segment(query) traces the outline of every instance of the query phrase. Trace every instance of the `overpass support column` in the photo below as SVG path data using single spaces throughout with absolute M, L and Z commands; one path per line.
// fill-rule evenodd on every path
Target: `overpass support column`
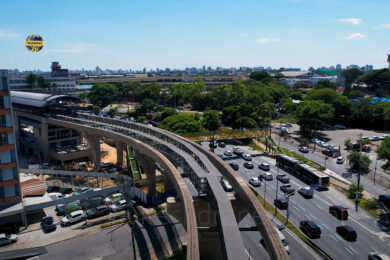
M 97 135 L 89 134 L 85 134 L 85 137 L 91 148 L 92 152 L 92 158 L 94 166 L 94 168 L 96 171 L 99 165 L 100 167 L 101 158 L 100 143 L 99 136 Z
M 118 141 L 115 140 L 115 144 L 117 155 L 117 163 L 118 165 L 122 165 L 123 163 L 123 154 L 125 146 L 126 145 L 122 142 Z
M 138 160 L 144 170 L 146 174 L 147 179 L 147 183 L 148 195 L 152 196 L 156 195 L 156 166 L 155 161 L 151 159 L 151 158 L 144 154 L 141 154 L 137 152 L 135 155 L 137 160 Z
M 168 175 L 169 174 L 163 173 L 164 185 L 164 191 L 169 191 L 174 189 L 174 188 L 173 184 Z

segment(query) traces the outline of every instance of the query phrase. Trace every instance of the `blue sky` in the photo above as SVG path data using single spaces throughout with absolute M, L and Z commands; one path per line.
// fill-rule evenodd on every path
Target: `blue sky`
M 390 50 L 390 0 L 232 0 L 204 0 L 188 1 L 184 0 L 104 1 L 95 0 L 33 1 L 1 1 L 0 16 L 0 68 L 30 70 L 35 69 L 48 70 L 52 60 L 58 60 L 64 68 L 75 69 L 93 69 L 97 66 L 110 69 L 175 68 L 210 66 L 236 67 L 243 66 L 299 67 L 306 69 L 311 66 L 328 66 L 340 63 L 344 66 L 351 64 L 365 65 L 372 64 L 376 68 L 386 67 L 386 57 Z M 25 38 L 31 34 L 39 34 L 44 38 L 45 47 L 38 53 L 28 52 L 24 45 Z

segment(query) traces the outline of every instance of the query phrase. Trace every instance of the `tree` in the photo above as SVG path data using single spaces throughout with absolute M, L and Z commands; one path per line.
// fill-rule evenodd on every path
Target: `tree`
M 303 99 L 302 94 L 301 92 L 297 91 L 292 91 L 290 95 L 291 99 L 297 100 L 301 100 Z
M 220 119 L 219 112 L 216 110 L 206 109 L 203 113 L 202 125 L 208 130 L 210 131 L 214 131 L 218 129 L 220 126 Z
M 356 197 L 357 185 L 353 183 L 351 184 L 350 185 L 348 191 L 348 197 L 351 199 L 355 199 Z M 359 197 L 363 196 L 362 195 L 363 190 L 364 192 L 364 187 L 361 185 L 359 185 Z
M 251 79 L 258 81 L 260 81 L 267 78 L 270 78 L 270 75 L 265 71 L 255 71 L 257 72 L 252 72 L 249 77 Z
M 344 78 L 345 84 L 346 85 L 350 85 L 356 81 L 359 77 L 360 76 L 363 74 L 361 70 L 354 68 L 346 70 L 345 70 L 341 72 L 341 77 Z
M 317 130 L 321 129 L 323 123 L 329 123 L 333 119 L 334 113 L 334 109 L 332 106 L 321 101 L 313 100 L 315 101 L 305 101 L 300 104 L 297 108 L 298 125 L 300 125 L 300 129 L 304 134 L 308 134 L 313 130 Z
M 374 90 L 377 88 L 382 87 L 387 87 L 387 89 L 390 85 L 390 70 L 388 69 L 381 69 L 379 70 L 375 70 L 369 73 L 365 74 L 361 76 L 357 79 L 357 82 L 363 82 L 365 83 Z
M 198 76 L 194 78 L 193 82 L 192 82 L 187 86 L 186 91 L 186 96 L 189 101 L 192 102 L 193 98 L 200 95 L 206 90 L 206 88 L 205 84 L 200 76 Z
M 191 114 L 176 114 L 178 115 L 173 115 L 166 118 L 165 118 L 159 126 L 160 128 L 177 133 L 183 133 L 200 132 L 204 132 L 205 130 L 202 125 L 200 121 L 195 119 L 195 116 Z
M 140 116 L 137 118 L 137 122 L 142 123 L 143 123 L 148 119 L 144 116 Z
M 26 76 L 26 80 L 28 84 L 30 87 L 31 88 L 36 88 L 37 86 L 37 82 L 38 78 L 36 74 L 30 73 Z
M 46 81 L 44 77 L 42 76 L 38 76 L 37 80 L 37 84 L 39 88 L 45 88 L 46 86 Z
M 166 118 L 170 116 L 178 114 L 177 110 L 173 108 L 168 107 L 166 108 L 158 115 L 156 119 L 159 121 L 163 121 Z
M 145 98 L 147 99 L 142 100 L 141 105 L 141 113 L 144 115 L 149 113 L 153 110 L 155 106 L 155 102 L 151 99 Z
M 79 98 L 83 100 L 87 100 L 88 98 L 88 92 L 84 91 L 78 95 Z
M 253 106 L 244 103 L 237 106 L 230 106 L 223 109 L 221 118 L 223 123 L 230 126 L 234 129 L 239 129 L 244 128 L 249 129 L 258 127 L 257 126 L 257 122 L 258 118 L 257 116 L 257 112 Z
M 98 106 L 94 105 L 92 108 L 93 113 L 98 114 L 101 110 L 102 109 Z
M 117 88 L 113 85 L 106 83 L 98 83 L 93 85 L 90 91 L 88 96 L 90 100 L 93 105 L 97 105 L 103 108 L 104 107 L 112 103 L 117 94 Z
M 323 80 L 319 81 L 315 87 L 317 89 L 322 89 L 327 88 L 331 89 L 336 90 L 337 84 L 337 83 L 330 82 L 329 80 Z
M 371 159 L 366 154 L 362 154 L 358 151 L 354 151 L 348 155 L 349 165 L 351 168 L 357 171 L 362 172 L 367 172 L 371 163 L 372 163 Z
M 109 109 L 108 114 L 109 115 L 112 117 L 118 114 L 118 107 L 113 107 Z
M 385 160 L 385 164 L 381 167 L 385 170 L 389 170 L 390 168 L 390 138 L 386 138 L 378 147 L 377 149 L 378 159 L 382 159 Z
M 141 88 L 138 92 L 137 94 L 137 98 L 140 102 L 141 101 L 147 98 L 152 100 L 155 102 L 157 102 L 158 101 L 160 96 L 161 88 L 158 83 L 154 82 L 153 83 L 145 85 L 146 86 L 141 86 Z
M 348 139 L 345 139 L 344 146 L 345 144 L 346 150 L 351 150 L 353 146 L 353 145 L 350 138 L 346 138 Z

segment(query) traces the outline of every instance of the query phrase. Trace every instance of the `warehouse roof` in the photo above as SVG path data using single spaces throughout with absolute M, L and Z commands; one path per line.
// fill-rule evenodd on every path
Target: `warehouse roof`
M 80 99 L 67 95 L 57 95 L 47 94 L 37 93 L 27 92 L 15 91 L 11 91 L 10 90 L 12 103 L 29 106 L 37 107 L 42 108 L 46 106 L 51 102 L 56 101 L 61 99 L 72 100 L 78 101 Z

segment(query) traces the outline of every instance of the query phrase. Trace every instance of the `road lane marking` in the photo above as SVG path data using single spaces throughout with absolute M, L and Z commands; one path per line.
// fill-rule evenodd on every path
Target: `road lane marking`
M 301 207 L 303 206 L 298 206 L 302 211 L 306 211 L 305 208 Z
M 306 217 L 311 220 L 311 216 L 310 218 L 306 213 L 305 215 Z
M 313 219 L 317 219 L 317 217 L 316 217 L 311 214 L 309 214 Z
M 322 224 L 325 228 L 325 229 L 329 230 L 328 226 L 323 223 Z
M 250 255 L 246 248 L 245 247 L 245 251 L 249 258 L 249 260 L 253 260 L 252 256 Z
M 369 229 L 356 220 L 354 218 L 350 217 L 351 220 L 358 224 L 365 229 L 370 233 L 373 235 L 377 236 L 377 237 L 383 241 L 384 241 L 384 238 L 389 238 L 390 236 L 390 235 L 389 235 L 384 232 L 374 232 Z
M 293 207 L 299 211 L 301 211 L 301 209 L 295 206 Z
M 350 251 L 351 253 L 352 251 L 352 255 L 356 255 L 358 253 L 349 245 L 348 245 L 344 248 L 348 248 Z
M 338 241 L 338 239 L 336 237 L 335 238 L 333 234 L 329 235 L 336 241 Z

